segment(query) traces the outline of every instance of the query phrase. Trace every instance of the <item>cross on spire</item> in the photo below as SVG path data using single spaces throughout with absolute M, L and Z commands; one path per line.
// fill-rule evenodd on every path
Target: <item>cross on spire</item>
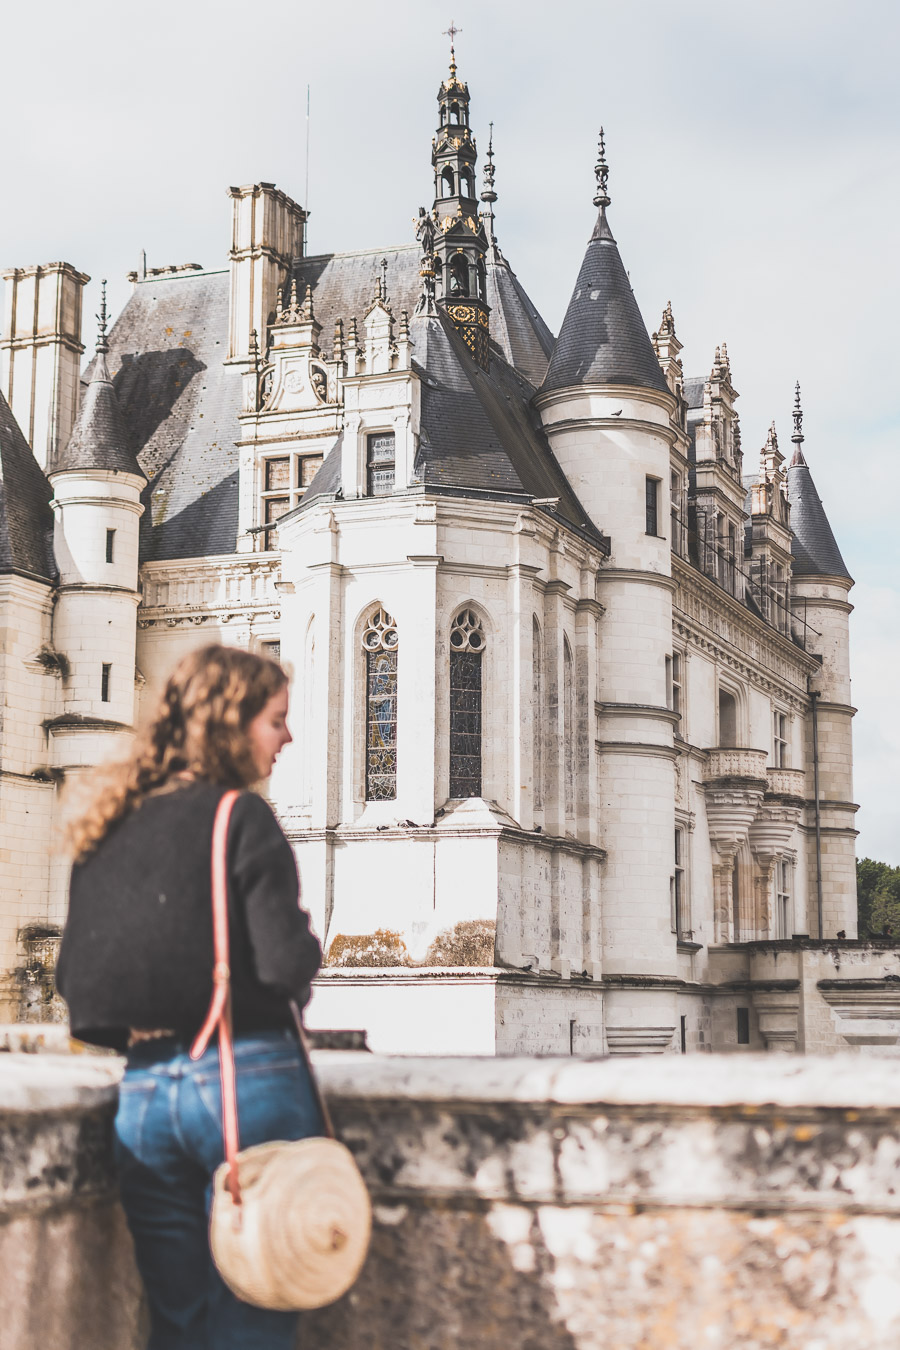
M 448 30 L 444 30 L 443 35 L 450 37 L 451 55 L 450 69 L 452 76 L 456 73 L 455 50 L 455 36 L 462 32 L 463 30 L 455 26 L 455 20 L 451 19 L 451 23 Z

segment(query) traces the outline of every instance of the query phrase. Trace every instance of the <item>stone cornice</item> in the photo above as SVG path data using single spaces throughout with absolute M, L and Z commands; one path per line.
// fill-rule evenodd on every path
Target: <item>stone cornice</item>
M 775 694 L 786 700 L 797 711 L 804 712 L 808 709 L 807 676 L 819 671 L 819 662 L 750 613 L 734 598 L 680 559 L 673 557 L 673 566 L 677 588 L 673 603 L 673 626 L 676 634 L 699 649 L 708 651 L 721 663 L 731 668 L 770 694 Z

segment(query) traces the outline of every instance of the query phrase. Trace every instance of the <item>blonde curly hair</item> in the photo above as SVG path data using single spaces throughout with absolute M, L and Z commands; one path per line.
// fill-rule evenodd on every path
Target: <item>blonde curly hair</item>
M 68 850 L 77 862 L 99 845 L 113 825 L 138 807 L 147 795 L 177 787 L 180 776 L 238 788 L 249 786 L 259 778 L 246 732 L 250 723 L 288 682 L 287 674 L 277 661 L 240 649 L 210 644 L 183 657 L 171 674 L 152 720 L 138 732 L 127 760 L 98 768 L 88 782 L 88 800 L 69 823 L 66 831 Z

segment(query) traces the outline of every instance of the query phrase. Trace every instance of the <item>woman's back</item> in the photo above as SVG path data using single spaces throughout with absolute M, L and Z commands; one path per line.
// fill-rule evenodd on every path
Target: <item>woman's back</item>
M 188 1037 L 196 1033 L 208 1008 L 212 983 L 213 953 L 211 910 L 210 854 L 213 819 L 225 788 L 200 781 L 151 796 L 110 829 L 97 848 L 73 867 L 69 913 L 57 971 L 57 984 L 69 1006 L 73 1036 L 122 1049 L 127 1045 L 129 1029 L 168 1029 Z M 320 958 L 319 944 L 310 933 L 307 916 L 298 906 L 298 878 L 293 853 L 266 801 L 253 792 L 243 792 L 234 807 L 228 841 L 229 904 L 234 1022 L 236 1033 L 290 1026 L 289 998 L 304 1005 Z

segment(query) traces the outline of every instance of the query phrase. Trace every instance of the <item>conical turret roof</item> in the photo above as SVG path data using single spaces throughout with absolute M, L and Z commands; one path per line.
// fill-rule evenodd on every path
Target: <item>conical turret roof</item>
M 840 576 L 852 580 L 841 554 L 802 450 L 798 446 L 788 470 L 788 494 L 791 507 L 790 522 L 793 534 L 792 555 L 792 573 L 796 576 Z
M 605 214 L 609 199 L 606 193 L 607 170 L 601 132 L 600 158 L 596 170 L 600 187 L 594 203 L 599 206 L 599 213 L 541 390 L 546 391 L 585 384 L 610 384 L 649 388 L 665 393 L 670 393 Z
M 68 443 L 58 456 L 50 471 L 54 473 L 77 469 L 99 469 L 131 474 L 146 478 L 129 446 L 129 437 L 107 363 L 106 305 L 104 284 L 99 333 L 93 372 Z

